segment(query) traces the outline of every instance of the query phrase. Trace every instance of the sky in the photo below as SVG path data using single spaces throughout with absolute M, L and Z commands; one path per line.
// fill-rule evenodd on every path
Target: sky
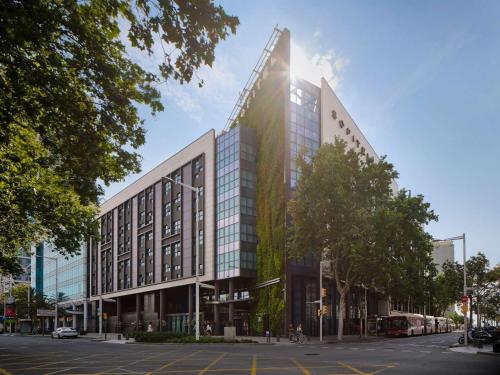
M 411 190 L 412 194 L 422 194 L 439 216 L 439 221 L 428 226 L 429 231 L 437 240 L 466 233 L 468 256 L 483 251 L 493 265 L 500 263 L 500 116 L 500 1 L 306 1 L 217 1 L 228 13 L 239 17 L 240 24 L 235 34 L 219 44 L 213 69 L 203 68 L 197 73 L 206 82 L 201 90 L 195 83 L 182 86 L 172 82 L 160 86 L 165 111 L 152 118 L 144 107 L 140 109 L 147 130 L 146 143 L 139 150 L 143 157 L 141 173 L 105 188 L 105 199 L 110 197 L 210 129 L 222 130 L 237 98 L 275 26 L 290 29 L 292 39 L 292 70 L 298 75 L 317 83 L 322 75 L 327 79 L 355 121 L 379 155 L 385 155 L 399 173 L 398 187 Z M 150 57 L 128 48 L 132 59 L 149 69 L 154 69 L 158 57 Z M 455 259 L 462 262 L 462 244 L 455 243 Z

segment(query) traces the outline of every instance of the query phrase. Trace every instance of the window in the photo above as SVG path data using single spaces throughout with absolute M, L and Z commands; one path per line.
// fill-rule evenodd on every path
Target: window
M 174 268 L 174 270 L 180 270 L 181 268 L 181 266 L 179 265 L 175 265 Z
M 205 187 L 202 186 L 198 187 L 198 192 L 199 196 L 203 196 L 204 192 L 204 188 Z
M 361 154 L 365 154 L 365 148 L 363 147 L 361 147 Z
M 177 174 L 176 174 L 174 179 L 176 183 L 177 182 L 181 182 L 181 174 L 179 173 Z
M 341 119 L 339 122 L 339 124 L 340 128 L 344 128 L 344 123 Z
M 170 255 L 171 254 L 171 250 L 170 246 L 164 246 L 163 249 L 163 255 L 166 256 Z
M 164 216 L 168 216 L 171 212 L 171 204 L 169 203 L 165 203 L 167 204 L 164 204 L 163 210 L 163 214 Z
M 168 225 L 164 225 L 163 228 L 163 237 L 166 237 L 170 235 L 171 233 L 170 227 Z
M 180 256 L 181 254 L 181 248 L 180 243 L 175 243 L 173 248 L 174 254 L 174 256 Z
M 170 193 L 171 189 L 171 183 L 172 182 L 168 181 L 164 183 L 164 194 L 167 195 Z
M 360 141 L 358 140 L 356 140 L 356 147 L 359 148 L 360 146 Z
M 203 210 L 199 210 L 201 211 L 198 211 L 198 221 L 202 221 L 204 219 L 204 215 Z
M 170 272 L 171 269 L 169 265 L 168 264 L 164 264 L 164 267 L 163 268 L 165 273 Z
M 147 240 L 150 241 L 153 239 L 153 234 L 152 232 L 148 232 L 147 235 Z
M 334 120 L 337 119 L 337 114 L 335 110 L 332 110 L 331 113 L 331 115 Z
M 180 220 L 178 220 L 174 222 L 174 234 L 176 234 L 180 232 L 181 224 Z
M 351 132 L 349 128 L 347 128 L 346 131 L 346 135 L 349 135 Z

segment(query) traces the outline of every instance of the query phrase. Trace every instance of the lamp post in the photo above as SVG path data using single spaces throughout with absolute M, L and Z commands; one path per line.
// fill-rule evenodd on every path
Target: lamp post
M 466 236 L 464 232 L 461 236 L 459 236 L 447 238 L 441 241 L 449 241 L 462 240 L 463 242 L 463 296 L 467 296 L 466 275 Z M 464 317 L 464 345 L 468 345 L 468 332 L 467 315 L 465 312 Z
M 199 252 L 200 248 L 199 233 L 199 198 L 200 192 L 199 187 L 194 187 L 190 185 L 177 181 L 169 177 L 165 176 L 164 178 L 169 181 L 184 187 L 196 193 L 196 202 L 195 225 L 196 235 L 195 239 L 196 243 L 195 252 L 196 250 L 195 259 L 195 297 L 196 301 L 195 302 L 195 331 L 196 341 L 199 341 L 200 334 L 199 317 L 199 291 L 200 287 L 199 276 Z

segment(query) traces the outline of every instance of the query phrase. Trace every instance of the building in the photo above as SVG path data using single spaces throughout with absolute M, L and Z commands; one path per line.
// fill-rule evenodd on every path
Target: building
M 50 242 L 45 241 L 40 243 L 33 251 L 31 273 L 32 287 L 37 295 L 44 295 L 48 301 L 55 301 L 58 295 L 58 308 L 59 326 L 71 326 L 76 329 L 81 330 L 87 330 L 87 279 L 88 275 L 87 262 L 87 251 L 86 244 L 82 246 L 80 253 L 68 257 L 57 252 Z M 45 329 L 47 330 L 53 327 L 53 319 L 45 319 Z
M 454 242 L 450 240 L 437 240 L 432 242 L 434 248 L 432 254 L 433 261 L 436 265 L 438 273 L 442 271 L 442 267 L 444 263 L 448 261 L 450 262 L 454 262 Z
M 222 133 L 209 131 L 108 200 L 100 208 L 101 237 L 90 241 L 90 300 L 92 304 L 92 316 L 95 320 L 102 305 L 104 325 L 108 331 L 122 331 L 151 323 L 156 330 L 191 331 L 193 319 L 195 271 L 199 269 L 201 282 L 212 285 L 213 289 L 202 289 L 201 305 L 202 319 L 214 321 L 216 332 L 220 332 L 223 324 L 234 324 L 239 334 L 249 325 L 251 332 L 258 333 L 269 329 L 274 333 L 284 332 L 289 323 L 303 323 L 306 334 L 318 334 L 318 322 L 315 305 L 305 302 L 319 299 L 318 264 L 309 256 L 299 263 L 287 260 L 285 235 L 287 222 L 286 206 L 299 177 L 295 162 L 297 154 L 304 149 L 309 157 L 324 143 L 333 142 L 337 136 L 365 156 L 378 160 L 378 156 L 326 81 L 322 78 L 320 86 L 290 76 L 290 34 L 288 30 L 275 29 L 259 60 Z M 337 297 L 331 281 L 328 285 L 330 313 L 326 319 L 325 333 L 335 333 Z M 353 308 L 361 293 L 354 288 L 347 302 L 347 333 L 355 324 L 348 324 L 359 318 L 359 309 Z M 196 220 L 199 224 L 200 251 L 199 264 L 195 264 Z M 200 210 L 196 213 L 194 193 L 179 183 L 199 188 Z M 376 295 L 370 295 L 369 312 L 376 315 L 378 302 Z

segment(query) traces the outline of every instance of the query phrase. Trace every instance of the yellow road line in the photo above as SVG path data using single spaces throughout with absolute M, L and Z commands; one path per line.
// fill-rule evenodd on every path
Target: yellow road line
M 63 368 L 63 369 L 47 373 L 43 374 L 46 375 L 51 375 L 59 373 L 64 371 L 68 371 L 73 369 L 77 367 L 66 367 L 68 368 Z
M 311 375 L 308 369 L 307 369 L 299 362 L 294 358 L 290 358 L 290 359 L 296 366 L 296 367 L 300 369 L 304 375 Z
M 197 374 L 199 375 L 203 375 L 204 374 L 214 365 L 226 355 L 228 353 L 223 353 L 218 357 L 216 358 L 210 363 L 201 371 Z
M 5 375 L 12 375 L 10 372 L 4 369 L 0 368 L 0 374 Z
M 166 363 L 166 364 L 152 371 L 146 373 L 145 375 L 150 375 L 154 373 L 162 370 L 176 363 L 186 359 L 195 355 L 201 352 L 201 350 L 199 350 L 188 355 L 177 359 Z
M 366 373 L 359 370 L 345 363 L 338 361 L 340 362 L 336 362 L 339 364 L 343 367 L 348 369 L 358 374 L 359 375 L 368 375 L 371 373 Z
M 256 375 L 257 373 L 257 363 L 256 356 L 254 353 L 252 360 L 252 366 L 250 374 L 252 375 Z

